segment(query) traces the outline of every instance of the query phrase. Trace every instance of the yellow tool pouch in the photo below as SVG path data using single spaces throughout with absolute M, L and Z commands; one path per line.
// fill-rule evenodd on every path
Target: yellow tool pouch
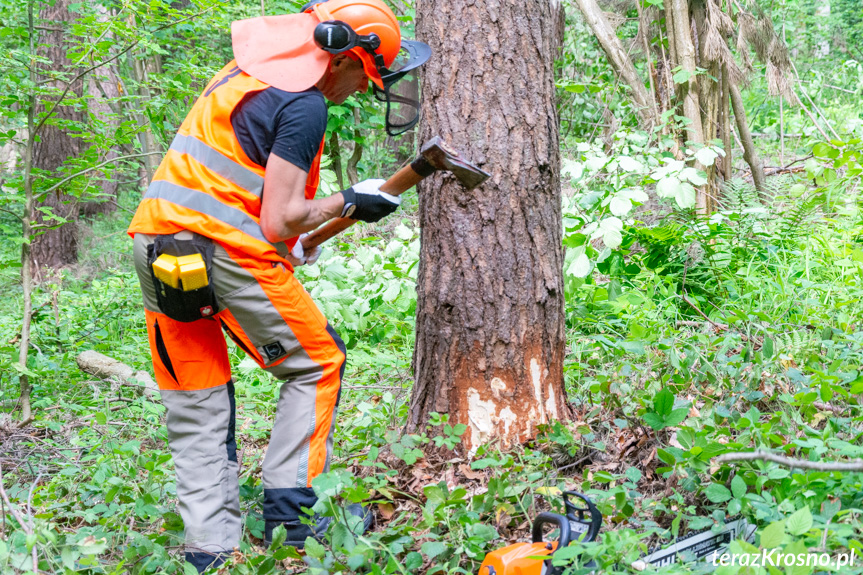
M 214 316 L 220 310 L 211 278 L 214 247 L 212 240 L 193 233 L 191 240 L 179 240 L 174 236 L 157 236 L 154 242 L 148 248 L 148 260 L 160 310 L 170 318 L 183 322 L 189 322 Z

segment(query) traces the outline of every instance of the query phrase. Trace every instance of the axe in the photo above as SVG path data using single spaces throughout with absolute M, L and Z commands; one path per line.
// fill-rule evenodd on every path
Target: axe
M 472 189 L 484 182 L 491 175 L 462 158 L 459 153 L 448 148 L 439 136 L 435 136 L 426 142 L 415 160 L 400 170 L 381 185 L 380 190 L 394 196 L 400 195 L 436 171 L 450 171 L 466 189 Z M 310 250 L 343 231 L 358 221 L 350 218 L 334 218 L 323 226 L 311 232 L 302 239 L 303 250 Z

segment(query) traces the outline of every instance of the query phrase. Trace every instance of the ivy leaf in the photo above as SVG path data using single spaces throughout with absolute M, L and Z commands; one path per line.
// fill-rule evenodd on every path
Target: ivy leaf
M 740 475 L 736 475 L 733 479 L 731 483 L 731 489 L 733 494 L 735 498 L 740 499 L 745 495 L 747 491 L 747 487 L 745 482 Z
M 305 541 L 304 548 L 306 554 L 312 557 L 319 559 L 323 559 L 325 555 L 326 550 L 322 544 L 312 537 L 307 537 Z
M 786 519 L 786 527 L 788 532 L 793 535 L 801 535 L 809 531 L 813 525 L 813 521 L 811 513 L 808 507 L 803 507 Z
M 673 410 L 669 415 L 665 417 L 665 427 L 672 427 L 677 425 L 684 421 L 687 417 L 689 412 L 689 408 L 685 407 Z
M 681 182 L 674 197 L 677 204 L 681 209 L 687 209 L 692 207 L 695 205 L 696 195 L 695 189 L 689 184 L 685 182 Z
M 286 539 L 286 529 L 284 525 L 280 523 L 273 531 L 272 536 L 272 541 L 269 550 L 273 551 L 279 548 Z
M 609 208 L 612 214 L 616 216 L 624 216 L 632 209 L 632 202 L 628 199 L 617 195 L 611 199 Z
M 642 163 L 635 159 L 628 156 L 623 156 L 618 158 L 618 164 L 621 170 L 628 172 L 638 172 L 643 170 L 643 166 Z
M 642 417 L 647 424 L 653 429 L 657 431 L 661 430 L 666 426 L 664 418 L 657 414 L 653 412 L 646 412 Z
M 764 549 L 771 549 L 779 546 L 782 542 L 785 536 L 785 520 L 780 520 L 772 523 L 765 527 L 761 533 L 760 540 L 760 546 Z
M 723 485 L 716 483 L 712 483 L 705 491 L 706 496 L 712 503 L 722 503 L 731 499 L 732 495 L 728 488 Z
M 697 186 L 703 185 L 707 183 L 707 180 L 703 172 L 691 167 L 687 167 L 681 171 L 680 175 L 681 179 L 685 179 Z
M 674 395 L 666 388 L 662 388 L 655 396 L 653 401 L 654 411 L 661 416 L 666 416 L 671 414 L 674 402 Z
M 658 196 L 662 198 L 675 197 L 678 189 L 680 185 L 680 181 L 676 178 L 672 176 L 667 176 L 659 180 L 656 185 L 656 191 Z
M 673 79 L 674 83 L 679 85 L 688 82 L 693 75 L 691 72 L 681 69 L 673 75 Z
M 698 150 L 695 154 L 695 159 L 704 166 L 708 166 L 712 165 L 719 154 L 711 148 L 707 147 Z
M 578 278 L 584 278 L 590 273 L 591 269 L 590 261 L 586 254 L 582 253 L 576 257 L 567 269 L 566 274 Z
M 600 223 L 599 232 L 605 245 L 611 249 L 617 248 L 622 242 L 622 232 L 623 225 L 621 220 L 613 216 L 605 219 Z
M 649 197 L 642 189 L 638 188 L 629 188 L 621 191 L 617 196 L 628 199 L 634 202 L 642 203 L 648 201 Z
M 421 544 L 421 552 L 426 555 L 430 558 L 434 558 L 443 553 L 447 550 L 447 546 L 445 543 L 437 541 L 429 541 Z

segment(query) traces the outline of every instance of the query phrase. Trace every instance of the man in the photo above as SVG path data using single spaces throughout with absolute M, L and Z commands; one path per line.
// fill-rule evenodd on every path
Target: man
M 416 102 L 391 95 L 391 85 L 426 61 L 431 51 L 422 43 L 402 40 L 396 16 L 381 0 L 320 0 L 297 14 L 244 20 L 232 24 L 232 41 L 236 60 L 223 67 L 196 101 L 160 166 L 130 225 L 136 268 L 141 285 L 154 370 L 166 408 L 169 442 L 176 469 L 179 506 L 185 525 L 186 559 L 200 571 L 223 562 L 226 554 L 239 545 L 241 533 L 234 420 L 234 398 L 227 349 L 222 330 L 264 369 L 283 381 L 270 442 L 263 464 L 264 504 L 267 542 L 278 524 L 285 524 L 288 544 L 302 547 L 307 536 L 323 536 L 329 522 L 319 517 L 314 528 L 301 524 L 302 508 L 315 505 L 312 479 L 329 468 L 334 424 L 345 363 L 345 345 L 294 276 L 292 266 L 315 261 L 321 250 L 305 254 L 297 237 L 336 216 L 374 222 L 396 210 L 399 200 L 378 190 L 384 180 L 367 180 L 327 198 L 315 199 L 327 117 L 325 99 L 338 104 L 374 82 L 377 97 L 387 103 L 387 129 L 391 134 L 416 122 Z M 348 510 L 363 517 L 367 529 L 371 517 L 358 506 Z M 398 109 L 399 125 L 388 119 Z M 392 65 L 407 52 L 398 71 Z

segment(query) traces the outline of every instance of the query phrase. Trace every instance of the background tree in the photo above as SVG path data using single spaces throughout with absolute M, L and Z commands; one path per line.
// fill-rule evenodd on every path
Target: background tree
M 737 135 L 757 189 L 764 190 L 765 178 L 762 163 L 751 136 L 739 89 L 753 69 L 749 53 L 751 47 L 765 67 L 770 96 L 783 96 L 790 101 L 797 102 L 791 87 L 791 65 L 785 44 L 776 33 L 771 20 L 758 5 L 748 8 L 733 0 L 691 0 L 637 1 L 638 34 L 631 44 L 640 47 L 646 63 L 647 81 L 636 74 L 634 62 L 596 0 L 577 0 L 579 8 L 616 72 L 629 87 L 644 128 L 654 128 L 658 115 L 668 121 L 669 114 L 678 113 L 684 122 L 675 132 L 675 154 L 680 157 L 680 148 L 690 144 L 697 149 L 717 141 L 722 142 L 727 157 L 716 159 L 716 164 L 704 165 L 695 159 L 695 167 L 705 171 L 708 180 L 697 195 L 696 206 L 703 214 L 712 211 L 717 188 L 714 177 L 717 173 L 730 177 L 731 129 L 729 119 L 734 114 Z M 649 102 L 645 101 L 645 86 L 648 82 L 654 95 Z
M 408 426 L 417 430 L 426 424 L 432 412 L 449 413 L 451 422 L 468 425 L 463 444 L 470 450 L 495 439 L 507 446 L 534 436 L 536 425 L 570 417 L 563 384 L 564 330 L 562 271 L 559 138 L 553 71 L 559 43 L 560 4 L 546 0 L 480 5 L 469 2 L 432 0 L 417 8 L 417 37 L 431 45 L 436 57 L 423 68 L 423 120 L 419 141 L 438 134 L 493 175 L 489 181 L 468 193 L 453 179 L 441 173 L 420 186 L 421 253 L 417 289 L 417 337 L 413 363 L 415 379 Z
M 44 267 L 57 268 L 77 262 L 78 253 L 78 234 L 77 221 L 79 210 L 79 198 L 64 192 L 77 182 L 71 182 L 47 194 L 37 205 L 35 225 L 46 229 L 34 238 L 31 254 L 36 274 Z M 58 103 L 53 111 L 53 121 L 45 124 L 42 128 L 33 149 L 33 168 L 54 176 L 69 158 L 79 156 L 84 148 L 84 143 L 80 137 L 75 137 L 84 118 L 86 109 L 82 105 L 84 79 L 76 76 L 68 86 L 68 92 L 63 101 Z M 70 0 L 56 0 L 53 4 L 45 5 L 41 14 L 43 33 L 37 48 L 37 55 L 44 58 L 36 81 L 48 84 L 53 90 L 66 88 L 62 80 L 52 78 L 53 72 L 71 69 L 74 64 L 67 54 L 73 47 L 69 42 L 67 27 L 73 18 L 69 11 Z M 66 222 L 62 225 L 56 226 L 54 222 Z M 52 107 L 50 99 L 47 106 Z

